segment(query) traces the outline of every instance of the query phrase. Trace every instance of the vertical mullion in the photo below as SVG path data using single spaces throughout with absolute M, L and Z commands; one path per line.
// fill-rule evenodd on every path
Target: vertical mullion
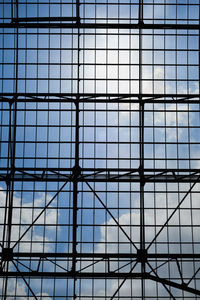
M 143 0 L 140 0 L 139 3 L 139 132 L 140 154 L 140 164 L 139 168 L 140 172 L 140 246 L 141 256 L 143 256 L 145 249 L 145 225 L 144 202 L 144 106 L 142 94 L 143 92 L 143 80 L 142 71 L 143 65 L 142 67 L 142 62 L 143 44 L 142 46 L 143 32 L 141 26 L 143 23 Z M 142 299 L 145 299 L 145 281 L 144 277 L 145 269 L 145 260 L 141 258 L 141 293 Z
M 77 85 L 76 87 L 77 91 L 77 95 L 75 103 L 75 115 L 76 113 L 75 120 L 75 162 L 73 176 L 73 235 L 72 250 L 73 256 L 72 263 L 73 281 L 74 279 L 73 286 L 73 296 L 75 300 L 77 296 L 76 293 L 76 278 L 77 248 L 77 213 L 78 207 L 77 209 L 78 195 L 78 188 L 79 164 L 79 142 L 80 144 L 79 137 L 79 101 L 80 79 L 80 38 L 81 34 L 80 32 L 80 28 L 78 25 L 77 49 L 78 53 L 77 54 Z M 76 0 L 76 11 L 78 16 L 79 16 L 79 12 L 80 6 L 79 0 Z M 78 18 L 77 23 L 79 26 L 79 20 Z
M 117 131 L 117 138 L 118 148 L 117 155 L 118 161 L 117 166 L 119 170 L 121 164 L 120 149 L 120 121 L 121 123 L 120 116 L 120 111 L 121 105 L 122 104 L 118 103 L 118 109 L 117 114 L 118 112 Z M 120 92 L 121 87 L 120 74 L 120 47 L 121 31 L 122 30 L 118 29 L 118 36 L 117 55 L 117 60 L 118 64 L 117 73 L 118 77 L 117 88 L 118 95 Z M 122 186 L 118 181 L 117 186 L 117 192 L 118 190 L 117 199 L 117 215 L 119 221 L 120 213 L 120 190 Z M 119 227 L 117 230 L 117 250 L 119 254 L 120 244 L 120 236 Z M 118 0 L 117 23 L 121 22 L 120 21 L 120 0 Z M 119 278 L 118 281 L 118 287 L 120 283 L 120 282 Z M 118 262 L 118 269 L 119 267 L 119 260 Z M 120 291 L 119 293 L 119 298 L 120 296 Z
M 94 146 L 93 144 L 94 156 L 94 160 L 93 164 L 94 170 L 96 167 L 96 148 L 97 136 L 96 132 L 97 126 L 97 112 L 98 104 L 94 103 L 89 105 L 93 105 L 94 113 L 94 122 L 93 133 L 94 135 L 93 137 L 94 141 L 93 139 Z M 96 233 L 95 220 L 96 213 L 95 206 L 95 196 L 93 193 L 92 207 L 93 211 L 92 234 L 92 253 L 96 252 L 95 251 L 95 231 Z M 96 37 L 97 31 L 95 28 L 94 30 L 94 71 L 93 69 L 95 79 L 96 79 L 97 71 L 96 63 L 97 63 L 96 49 L 97 47 L 97 39 Z M 95 279 L 92 279 L 92 298 L 94 294 L 95 283 Z M 95 8 L 94 15 L 95 21 L 96 23 L 97 11 L 96 4 L 96 0 L 95 1 Z M 92 88 L 92 92 L 94 88 L 94 93 L 96 93 L 96 82 L 94 79 L 94 84 Z M 95 272 L 95 267 L 93 264 L 92 271 L 93 272 Z M 96 184 L 94 181 L 94 190 L 96 190 Z M 84 18 L 86 17 L 84 14 Z M 94 264 L 94 259 L 93 262 Z
M 106 50 L 103 51 L 106 51 L 106 66 L 105 83 L 104 81 L 106 91 L 106 95 L 108 94 L 109 84 L 108 63 L 109 59 L 108 52 L 108 45 L 109 41 L 108 39 L 109 29 L 105 29 L 105 41 L 106 47 L 105 45 Z M 107 102 L 104 107 L 105 111 L 105 127 L 106 125 L 105 132 L 106 146 L 104 152 L 105 150 L 105 160 L 106 160 L 105 164 L 106 170 L 108 167 L 108 110 L 109 106 Z M 105 213 L 105 242 L 106 244 L 104 249 L 106 254 L 109 250 L 109 245 L 106 243 L 109 243 L 108 238 L 109 224 L 107 227 L 108 221 L 108 215 L 106 210 Z M 105 204 L 107 208 L 108 200 L 108 196 L 107 192 L 108 188 L 108 184 L 109 183 L 105 182 Z M 105 297 L 107 297 L 108 287 L 109 286 L 106 278 L 105 285 Z M 106 0 L 106 10 L 108 13 L 108 0 Z M 107 19 L 106 22 L 107 24 Z
M 17 27 L 16 30 L 14 34 L 15 40 L 15 68 L 14 91 L 14 96 L 11 102 L 10 103 L 10 118 L 9 129 L 10 135 L 9 133 L 10 140 L 9 138 L 10 157 L 8 152 L 8 158 L 10 162 L 10 171 L 9 178 L 7 182 L 7 194 L 6 196 L 8 200 L 9 208 L 8 206 L 7 228 L 7 235 L 6 248 L 11 248 L 12 221 L 13 209 L 14 187 L 15 160 L 16 134 L 17 107 L 17 97 L 16 97 L 18 90 L 18 57 L 19 39 L 18 34 L 19 36 L 19 30 Z M 4 292 L 4 299 L 6 300 L 7 296 L 8 288 L 8 279 L 7 275 L 5 279 Z M 8 273 L 10 263 L 9 261 L 6 261 L 4 265 L 5 268 Z M 16 15 L 18 18 L 18 0 L 16 0 L 15 4 L 16 6 Z

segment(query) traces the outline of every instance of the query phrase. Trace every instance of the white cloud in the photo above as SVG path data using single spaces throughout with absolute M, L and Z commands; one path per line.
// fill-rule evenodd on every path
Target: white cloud
M 26 294 L 26 287 L 24 283 L 23 283 L 21 279 L 16 281 L 16 280 L 11 278 L 8 280 L 7 295 L 9 295 L 6 299 L 10 300 L 14 300 L 16 295 L 18 295 L 17 299 L 22 300 L 23 300 L 27 299 Z M 3 284 L 3 280 L 1 277 L 0 282 L 0 292 L 2 293 Z
M 11 241 L 16 241 L 23 233 L 33 221 L 38 216 L 42 209 L 45 205 L 45 194 L 41 193 L 38 198 L 35 199 L 34 202 L 30 201 L 22 201 L 22 199 L 14 194 L 13 199 L 13 204 L 15 208 L 13 209 L 12 222 L 14 225 L 12 227 Z M 45 226 L 46 233 L 45 238 L 42 228 L 43 224 L 56 224 L 57 216 L 58 213 L 56 209 L 47 209 L 40 217 L 35 224 L 40 224 L 39 228 L 36 226 L 31 228 L 25 235 L 19 244 L 20 251 L 26 252 L 30 251 L 43 251 L 48 252 L 50 251 L 50 247 L 48 243 L 51 239 L 51 232 L 54 227 L 50 226 Z M 5 208 L 6 202 L 6 193 L 0 186 L 0 205 Z M 1 209 L 0 216 L 0 223 L 2 224 L 4 223 L 4 219 L 5 209 Z M 52 198 L 49 194 L 46 198 L 46 204 Z M 2 237 L 3 231 L 3 225 L 0 225 L 0 234 Z M 41 209 L 37 208 L 32 209 L 32 207 L 41 207 Z M 53 205 L 51 203 L 51 208 Z
M 8 300 L 16 300 L 14 299 L 21 300 L 25 300 L 29 299 L 31 300 L 35 300 L 35 297 L 33 297 L 31 292 L 29 289 L 29 296 L 28 293 L 27 286 L 23 280 L 24 279 L 18 278 L 17 280 L 12 278 L 9 278 L 8 282 L 7 293 L 8 296 L 5 298 Z M 52 300 L 52 299 L 47 292 L 44 292 L 40 293 L 35 293 L 35 295 L 37 298 L 39 300 L 45 299 L 46 300 Z M 0 292 L 2 295 L 3 284 L 3 280 L 4 279 L 0 278 Z M 33 291 L 33 288 L 30 282 L 30 285 Z M 40 287 L 40 285 L 37 286 Z
M 59 226 L 57 226 L 57 217 L 59 217 L 59 213 L 58 210 L 53 208 L 54 209 L 46 209 L 46 212 L 42 214 L 35 224 L 40 224 L 39 229 L 37 226 L 33 226 L 25 235 L 22 240 L 19 244 L 19 251 L 24 252 L 50 252 L 52 249 L 51 245 L 47 243 L 53 241 L 54 236 L 53 231 L 56 225 L 59 230 Z M 18 196 L 14 193 L 13 200 L 14 206 L 12 220 L 13 224 L 20 224 L 16 226 L 12 225 L 12 230 L 11 241 L 14 241 L 18 239 L 28 227 L 31 223 L 39 214 L 43 208 L 52 198 L 51 194 L 46 195 L 43 193 L 39 193 L 37 197 L 33 200 L 31 199 L 29 200 L 24 198 L 23 200 Z M 9 300 L 14 300 L 16 295 L 18 300 L 25 300 L 28 296 L 30 300 L 34 300 L 35 298 L 31 296 L 31 292 L 29 290 L 29 297 L 27 294 L 27 288 L 25 283 L 20 279 L 16 280 L 9 277 L 7 294 L 10 295 L 6 298 Z M 40 288 L 40 284 L 33 285 L 32 282 L 30 285 L 36 296 L 40 300 L 40 299 L 51 300 L 52 299 L 47 292 L 40 293 L 36 293 Z M 6 193 L 1 186 L 0 189 L 0 206 L 5 207 L 6 199 Z M 1 208 L 0 213 L 0 223 L 3 224 L 4 220 L 5 209 Z M 54 265 L 46 262 L 45 266 L 46 270 L 51 270 Z M 43 224 L 55 225 L 55 226 L 45 226 L 45 237 L 43 231 Z M 0 235 L 2 241 L 3 227 L 1 224 L 0 229 Z M 0 282 L 0 293 L 2 290 L 3 280 L 1 277 Z M 14 264 L 10 263 L 10 270 L 15 270 Z M 55 202 L 54 200 L 49 207 L 53 207 Z M 32 268 L 35 269 L 33 266 L 34 263 L 32 261 Z M 32 207 L 37 207 L 33 211 Z M 18 267 L 21 268 L 20 264 Z M 13 242 L 11 246 L 15 243 Z
M 193 238 L 193 242 L 200 243 L 200 232 L 197 230 L 200 225 L 199 211 L 191 210 L 191 204 L 193 208 L 199 207 L 199 195 L 195 193 L 185 199 L 180 208 L 169 221 L 168 226 L 161 233 L 158 237 L 157 242 L 167 242 L 168 238 L 171 243 L 170 247 L 157 244 L 155 249 L 154 245 L 148 250 L 152 253 L 165 252 L 176 253 L 180 253 L 179 244 L 183 243 L 181 246 L 182 253 L 194 253 L 191 244 Z M 180 199 L 178 201 L 178 194 L 169 194 L 167 200 L 165 194 L 157 194 L 156 199 L 156 205 L 164 209 L 155 209 L 152 205 L 152 210 L 145 210 L 146 241 L 151 242 L 164 223 L 184 196 L 189 188 L 189 184 L 184 187 L 185 192 L 182 192 Z M 122 231 L 121 231 L 111 217 L 107 222 L 103 223 L 99 230 L 101 234 L 99 243 L 95 249 L 95 253 L 105 253 L 105 247 L 107 253 L 130 253 L 135 251 Z M 133 209 L 131 213 L 129 212 L 122 214 L 117 220 L 132 240 L 133 242 L 137 242 L 140 238 L 139 234 L 140 215 Z M 128 279 L 120 289 L 120 296 L 127 297 L 122 299 L 130 299 L 130 294 L 132 289 L 132 294 L 140 298 L 141 294 L 140 280 L 132 280 Z M 170 276 L 176 276 L 180 278 L 176 262 L 173 261 L 166 264 L 157 270 L 158 275 L 165 278 L 170 271 Z M 200 265 L 195 262 L 195 269 L 193 264 L 182 261 L 183 277 L 191 278 Z M 117 289 L 122 280 L 109 280 L 107 286 L 106 295 L 111 297 Z M 156 288 L 156 283 L 147 279 L 145 291 L 148 296 L 156 297 L 157 293 Z M 100 281 L 96 280 L 95 287 L 95 296 L 105 296 L 105 284 L 104 279 Z M 104 261 L 95 264 L 94 269 L 97 272 L 107 272 L 107 263 Z M 110 270 L 113 271 L 126 263 L 117 261 L 115 262 L 110 262 Z M 163 285 L 159 284 L 159 295 L 168 297 L 169 295 Z M 82 289 L 82 293 L 88 300 L 91 292 L 87 285 Z M 172 289 L 175 297 L 177 296 L 181 297 L 181 291 L 177 289 Z M 121 269 L 121 272 L 129 272 L 133 264 Z M 141 272 L 139 262 L 134 272 Z M 93 272 L 93 267 L 89 267 L 84 271 Z M 198 183 L 193 189 L 196 193 L 199 189 Z M 136 199 L 135 206 L 138 207 L 140 199 Z M 158 225 L 155 233 L 154 225 Z M 166 200 L 168 203 L 168 211 L 166 207 Z M 151 263 L 152 267 L 155 267 L 154 263 Z M 163 264 L 158 262 L 157 266 Z M 88 265 L 83 263 L 82 267 Z M 179 228 L 179 223 L 183 226 Z M 151 270 L 147 267 L 147 272 Z M 188 292 L 188 297 L 192 296 Z M 197 226 L 195 229 L 191 226 Z M 119 242 L 120 245 L 114 243 Z M 188 245 L 184 243 L 188 241 Z M 177 282 L 181 283 L 181 279 Z M 193 281 L 190 286 L 192 287 Z M 128 244 L 122 244 L 126 242 Z
M 52 299 L 49 295 L 48 293 L 44 293 L 40 294 L 42 293 L 37 293 L 36 296 L 38 299 L 38 300 L 42 299 L 40 300 L 44 299 L 47 300 L 51 300 Z
M 121 242 L 127 242 L 128 240 L 120 230 L 116 226 L 111 228 L 111 225 L 115 225 L 114 221 L 112 219 L 101 225 L 101 237 L 100 242 L 104 243 L 105 241 L 114 242 L 118 240 Z M 161 81 L 156 81 L 154 88 L 155 93 L 164 93 L 164 68 L 160 67 L 154 67 L 154 74 L 147 71 L 143 73 L 143 76 L 148 78 L 153 75 L 155 79 L 159 79 Z M 25 230 L 25 225 L 30 223 L 39 213 L 40 209 L 34 209 L 34 212 L 30 209 L 24 207 L 32 207 L 32 202 L 28 202 L 22 205 L 21 213 L 22 211 L 21 220 L 24 225 L 20 227 Z M 122 214 L 117 221 L 123 225 L 139 225 L 139 214 L 134 212 Z M 55 224 L 56 220 L 56 215 L 55 210 L 49 210 L 46 214 L 41 216 L 37 223 L 44 223 Z M 130 79 L 126 69 L 121 68 L 119 75 L 115 67 L 109 69 L 108 73 L 108 77 L 123 78 Z M 173 112 L 167 113 L 167 124 L 175 127 L 177 119 L 176 120 L 175 106 L 172 105 L 167 108 Z M 105 85 L 105 68 L 104 66 L 98 70 L 98 77 L 103 78 L 103 82 L 98 83 L 97 87 L 97 91 L 102 92 L 102 86 Z M 133 227 L 130 235 L 130 229 L 124 227 L 124 228 L 134 241 L 139 240 L 139 227 Z M 130 295 L 130 281 L 127 280 L 120 291 L 121 295 L 126 296 Z M 167 218 L 165 211 L 163 211 L 156 215 L 156 223 L 162 225 Z M 152 93 L 152 82 L 143 81 L 143 93 Z M 118 287 L 119 282 L 113 280 L 108 288 L 108 292 L 111 296 Z M 186 112 L 180 112 L 178 118 L 179 125 L 183 125 L 187 124 Z M 139 298 L 141 286 L 134 281 L 132 287 L 133 294 Z M 130 86 L 127 82 L 120 82 L 119 89 L 121 93 L 129 91 Z M 118 87 L 115 81 L 108 84 L 108 90 L 111 92 L 117 92 Z M 146 291 L 149 296 L 155 287 L 153 281 L 146 285 Z M 20 210 L 15 210 L 13 216 L 13 222 L 18 224 L 20 217 Z M 20 283 L 17 286 L 18 294 L 26 295 L 24 284 Z M 35 199 L 35 206 L 41 206 L 44 202 L 44 195 L 42 195 L 37 199 Z M 151 214 L 147 212 L 146 217 L 146 225 L 152 225 L 153 221 L 153 218 Z M 181 211 L 181 218 L 191 222 L 189 212 Z M 107 248 L 108 252 L 114 252 L 118 251 L 117 245 L 109 245 L 108 243 Z M 43 249 L 43 244 L 39 243 L 34 245 L 32 251 L 39 251 Z M 162 111 L 155 120 L 155 125 L 162 125 Z M 43 239 L 43 235 L 34 233 L 33 237 L 33 241 L 40 241 Z M 10 280 L 10 287 L 9 287 L 11 295 L 15 293 L 15 285 L 14 281 Z M 123 244 L 120 248 L 120 252 L 129 252 L 131 247 Z M 95 252 L 105 252 L 105 246 L 99 243 Z M 119 114 L 121 119 L 127 119 L 129 112 L 120 111 Z M 182 233 L 185 238 L 191 238 L 191 234 L 186 227 Z M 30 251 L 30 243 L 22 244 L 22 251 Z M 95 296 L 104 296 L 104 290 L 100 288 L 97 288 Z M 2 206 L 5 202 L 5 194 L 2 190 L 0 193 L 0 200 Z M 15 239 L 19 236 L 19 228 L 15 227 L 12 238 Z M 155 233 L 151 230 L 147 230 L 147 239 L 152 239 Z M 14 196 L 14 201 L 16 206 L 20 205 L 21 199 L 18 197 Z M 199 217 L 197 213 L 193 216 L 195 224 L 199 224 Z M 111 55 L 109 61 L 111 63 L 116 63 L 116 56 Z M 30 242 L 30 232 L 24 237 L 23 241 Z M 85 86 L 85 91 L 91 91 L 92 88 L 92 84 Z M 198 93 L 198 84 L 196 84 L 196 88 L 191 90 L 190 93 Z M 99 57 L 105 57 L 105 51 L 99 51 L 98 53 Z M 45 241 L 49 241 L 52 238 L 50 233 L 46 236 Z M 88 40 L 88 47 L 93 46 L 89 37 Z M 121 109 L 127 108 L 127 104 L 121 104 Z M 170 238 L 176 237 L 175 232 L 172 231 Z M 131 89 L 133 93 L 135 84 L 131 84 Z M 28 299 L 26 296 L 18 298 L 20 300 Z M 0 212 L 0 220 L 3 221 L 3 214 Z M 170 224 L 176 224 L 175 217 Z M 109 39 L 109 43 L 112 48 L 112 39 Z M 168 135 L 167 139 L 171 140 L 173 136 Z M 44 250 L 48 252 L 51 248 L 47 247 Z M 138 105 L 133 103 L 132 108 L 134 104 L 137 111 Z M 116 119 L 114 124 L 118 125 L 118 119 Z M 101 58 L 100 62 L 104 62 L 106 60 Z M 48 293 L 43 293 L 43 296 L 48 296 Z M 164 236 L 161 240 L 165 241 L 165 233 Z M 101 268 L 97 263 L 98 270 Z M 37 294 L 37 295 L 39 299 L 40 294 Z M 158 5 L 158 9 L 162 6 Z M 198 202 L 198 198 L 194 200 Z M 88 60 L 91 59 L 88 55 Z M 47 299 L 51 299 L 49 296 Z M 51 229 L 52 227 L 47 228 Z

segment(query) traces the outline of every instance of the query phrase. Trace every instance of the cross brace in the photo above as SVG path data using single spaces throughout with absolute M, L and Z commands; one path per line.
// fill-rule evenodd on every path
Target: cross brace
M 65 169 L 49 169 L 31 168 L 33 169 L 19 168 L 21 169 L 16 168 L 14 174 L 11 179 L 9 175 L 11 170 L 6 168 L 0 168 L 0 181 L 10 182 L 14 180 L 20 182 L 24 181 L 37 182 L 62 182 L 69 181 L 73 182 L 74 178 L 73 173 L 74 172 L 73 168 Z M 76 180 L 79 182 L 141 182 L 141 175 L 139 169 L 81 169 L 80 174 Z M 177 183 L 179 182 L 190 183 L 198 181 L 198 178 L 200 174 L 200 170 L 196 169 L 144 169 L 144 172 L 142 180 L 146 183 L 151 182 L 160 182 Z

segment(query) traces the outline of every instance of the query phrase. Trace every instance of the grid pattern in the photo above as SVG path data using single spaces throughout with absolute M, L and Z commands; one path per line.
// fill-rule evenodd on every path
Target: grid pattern
M 199 200 L 200 184 L 200 106 L 199 102 L 200 86 L 200 41 L 199 36 L 200 0 L 192 0 L 24 0 L 0 0 L 0 212 L 0 245 L 1 249 L 0 280 L 0 295 L 3 300 L 39 299 L 49 300 L 70 299 L 200 299 L 200 209 Z

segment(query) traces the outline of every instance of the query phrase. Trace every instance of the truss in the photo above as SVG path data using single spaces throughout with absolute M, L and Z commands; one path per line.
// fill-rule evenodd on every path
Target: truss
M 39 14 L 39 3 L 35 15 L 28 13 L 31 3 L 12 2 L 7 13 L 7 1 L 0 3 L 4 12 L 0 27 L 0 36 L 6 36 L 2 43 L 1 77 L 2 85 L 0 96 L 1 104 L 1 152 L 0 178 L 2 199 L 1 208 L 4 212 L 1 221 L 1 264 L 0 275 L 2 279 L 1 294 L 2 299 L 30 299 L 116 299 L 199 299 L 200 289 L 199 186 L 200 181 L 199 120 L 199 18 L 192 17 L 190 11 L 199 10 L 200 2 L 194 1 L 180 3 L 187 16 L 178 18 L 178 2 L 141 1 L 87 1 L 66 1 L 72 12 L 70 16 L 43 15 L 43 9 Z M 109 9 L 122 6 L 131 11 L 137 10 L 137 17 L 126 16 L 109 17 Z M 120 37 L 138 37 L 132 44 L 120 47 Z M 60 86 L 63 80 L 62 69 L 66 65 L 71 69 L 65 80 L 66 90 Z M 132 50 L 137 57 L 137 62 L 124 62 Z M 43 280 L 48 280 L 49 286 L 54 286 L 47 295 L 45 288 L 41 288 Z M 17 286 L 21 279 L 27 292 L 21 296 Z M 62 12 L 64 3 L 56 3 L 43 3 L 45 9 L 57 4 Z M 163 48 L 153 44 L 157 36 L 164 40 Z M 98 17 L 98 7 L 105 8 L 107 17 Z M 5 51 L 12 51 L 13 59 L 7 64 Z M 105 63 L 97 60 L 97 51 L 106 56 Z M 11 291 L 8 282 L 15 278 L 15 292 Z M 108 40 L 117 35 L 118 44 L 110 45 Z M 105 36 L 105 45 L 98 44 L 97 36 Z M 71 59 L 61 55 L 58 62 L 55 57 L 64 50 Z M 163 17 L 156 17 L 156 11 L 160 6 L 163 11 Z M 167 10 L 175 8 L 175 17 L 170 17 Z M 13 73 L 4 71 L 8 65 L 13 65 Z M 152 16 L 146 16 L 147 7 L 152 7 Z M 119 60 L 108 60 L 108 51 Z M 107 70 L 99 75 L 96 70 L 105 66 Z M 129 84 L 127 91 L 119 91 L 123 84 Z M 155 63 L 159 55 L 163 56 L 162 63 Z M 43 42 L 41 37 L 49 39 L 44 46 L 39 45 Z M 49 67 L 47 77 L 41 67 Z M 120 67 L 125 67 L 124 75 L 120 77 Z M 49 86 L 52 81 L 56 85 L 53 92 Z M 145 73 L 145 67 L 150 68 L 151 76 Z M 116 81 L 118 90 L 113 92 L 112 87 Z M 40 62 L 46 54 L 48 58 L 44 64 Z M 36 52 L 36 62 L 29 54 Z M 6 46 L 5 39 L 15 40 Z M 163 86 L 156 93 L 156 87 L 159 83 Z M 70 36 L 67 44 L 61 39 Z M 108 70 L 116 66 L 117 73 Z M 167 57 L 174 54 L 174 62 Z M 36 66 L 36 73 L 34 79 L 32 73 Z M 98 82 L 102 87 L 102 91 L 98 91 Z M 90 281 L 92 287 L 88 287 L 86 279 Z M 47 91 L 42 90 L 48 81 Z M 90 36 L 95 37 L 87 45 Z M 90 57 L 89 51 L 93 51 L 95 55 Z M 174 46 L 168 45 L 167 37 Z M 53 39 L 58 34 L 59 42 Z M 92 15 L 87 16 L 88 7 Z M 52 50 L 58 51 L 51 57 Z M 151 92 L 149 82 L 153 82 Z M 57 67 L 51 72 L 51 66 Z M 131 67 L 138 67 L 132 72 Z M 33 41 L 27 39 L 29 34 Z M 186 73 L 184 78 L 182 66 Z M 167 88 L 168 81 L 172 85 Z M 94 81 L 96 86 L 91 88 Z M 37 278 L 39 285 L 35 284 Z

